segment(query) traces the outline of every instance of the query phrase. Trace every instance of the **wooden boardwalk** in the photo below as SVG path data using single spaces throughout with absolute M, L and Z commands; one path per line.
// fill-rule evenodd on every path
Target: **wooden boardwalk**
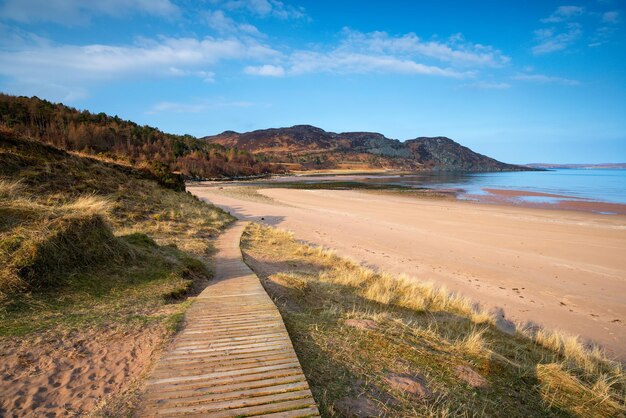
M 319 416 L 316 405 L 278 310 L 263 288 L 258 278 L 243 262 L 239 245 L 241 235 L 246 224 L 239 221 L 219 238 L 216 262 L 216 278 L 198 297 L 188 311 L 184 328 L 158 363 L 149 381 L 139 415 L 144 417 L 169 416 L 243 417 L 252 416 L 275 417 L 300 417 Z

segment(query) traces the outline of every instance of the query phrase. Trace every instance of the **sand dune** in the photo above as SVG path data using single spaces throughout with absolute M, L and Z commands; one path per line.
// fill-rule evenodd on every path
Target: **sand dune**
M 562 329 L 602 344 L 611 355 L 626 359 L 626 215 L 605 216 L 588 213 L 509 207 L 443 200 L 428 200 L 350 191 L 273 189 L 261 190 L 263 194 L 275 201 L 249 201 L 222 194 L 215 187 L 191 187 L 191 191 L 242 218 L 260 221 L 293 231 L 297 238 L 330 247 L 362 263 L 394 273 L 404 273 L 422 280 L 433 281 L 472 298 L 490 307 L 503 309 L 507 318 L 538 323 L 550 328 Z

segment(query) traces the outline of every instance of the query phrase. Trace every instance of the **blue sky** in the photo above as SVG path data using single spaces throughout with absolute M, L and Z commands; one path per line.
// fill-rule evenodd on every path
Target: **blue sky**
M 170 132 L 204 136 L 227 130 L 243 131 L 308 123 L 332 131 L 374 131 L 402 140 L 423 136 L 446 135 L 475 150 L 508 162 L 626 162 L 626 12 L 623 0 L 597 0 L 585 2 L 517 1 L 358 1 L 216 0 L 194 1 L 172 0 L 0 0 L 0 91 L 18 95 L 34 95 L 83 109 L 112 114 Z

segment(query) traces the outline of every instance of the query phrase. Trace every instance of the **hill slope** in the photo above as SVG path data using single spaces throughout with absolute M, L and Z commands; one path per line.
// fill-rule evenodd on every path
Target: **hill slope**
M 245 133 L 227 131 L 217 135 L 201 138 L 207 142 L 227 147 L 234 147 L 251 153 L 264 160 L 279 163 L 291 164 L 291 168 L 299 169 L 352 167 L 361 165 L 365 168 L 387 168 L 409 170 L 433 170 L 496 171 L 529 170 L 529 168 L 504 163 L 474 152 L 446 137 L 421 137 L 403 142 L 388 138 L 379 133 L 367 132 L 354 132 L 334 133 L 309 125 L 298 125 L 286 128 L 258 130 Z
M 94 158 L 78 156 L 0 128 L 0 375 L 0 415 L 33 416 L 82 416 L 99 410 L 103 416 L 127 416 L 126 409 L 139 389 L 143 376 L 162 344 L 166 344 L 187 306 L 186 297 L 203 288 L 211 277 L 211 240 L 234 218 L 215 207 L 204 203 L 188 194 L 163 187 L 143 171 Z
M 191 178 L 199 178 L 252 176 L 285 171 L 280 167 L 257 161 L 251 154 L 234 148 L 208 144 L 190 135 L 176 135 L 165 133 L 153 127 L 141 125 L 102 113 L 95 114 L 37 98 L 19 97 L 0 94 L 0 124 L 16 132 L 65 150 L 82 152 L 86 154 L 99 155 L 139 167 L 157 164 Z M 157 172 L 163 170 L 157 167 Z
M 188 178 L 230 178 L 256 176 L 284 172 L 288 168 L 299 170 L 338 168 L 353 169 L 379 168 L 410 171 L 429 170 L 485 171 L 509 171 L 534 169 L 504 163 L 474 152 L 446 137 L 421 137 L 403 142 L 372 132 L 354 132 L 334 133 L 309 125 L 298 125 L 287 128 L 267 129 L 243 133 L 231 131 L 198 139 L 190 135 L 172 135 L 153 128 L 102 113 L 95 114 L 39 99 L 0 94 L 0 124 L 19 133 L 66 150 L 108 157 L 134 166 L 147 168 L 160 177 L 169 177 L 168 183 L 181 190 L 180 184 L 167 171 L 180 173 Z

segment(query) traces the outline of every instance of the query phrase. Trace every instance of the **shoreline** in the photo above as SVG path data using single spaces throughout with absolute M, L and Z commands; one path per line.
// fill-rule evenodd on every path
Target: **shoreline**
M 335 183 L 342 184 L 347 182 L 363 184 L 363 187 L 351 187 L 347 185 L 344 189 L 351 190 L 367 190 L 371 192 L 381 191 L 389 193 L 406 194 L 413 192 L 420 198 L 436 195 L 447 196 L 459 202 L 472 202 L 481 204 L 551 210 L 575 211 L 603 215 L 626 215 L 626 204 L 598 200 L 568 195 L 517 189 L 504 189 L 492 187 L 480 188 L 484 193 L 470 193 L 461 187 L 448 187 L 442 188 L 426 186 L 422 187 L 402 186 L 395 187 L 391 184 L 379 184 L 364 182 L 362 178 L 377 178 L 392 177 L 403 178 L 404 173 L 355 173 L 336 175 L 321 174 L 323 175 L 312 174 L 291 176 L 274 176 L 263 178 L 247 179 L 192 181 L 186 183 L 193 187 L 229 185 L 227 186 L 266 187 L 274 188 L 330 190 L 338 188 L 331 186 Z M 295 188 L 291 183 L 303 186 Z M 268 181 L 255 182 L 263 179 Z
M 470 201 L 408 197 L 401 194 L 383 194 L 346 190 L 314 190 L 270 188 L 258 190 L 263 199 L 255 200 L 253 195 L 237 196 L 216 186 L 192 188 L 193 193 L 241 218 L 291 230 L 299 240 L 333 249 L 363 265 L 395 274 L 405 274 L 418 280 L 436 283 L 503 314 L 507 320 L 534 323 L 550 329 L 561 329 L 603 346 L 609 355 L 624 361 L 626 357 L 626 299 L 626 262 L 622 256 L 626 251 L 626 215 L 607 216 L 579 211 L 529 208 L 512 205 L 480 204 Z
M 483 188 L 484 194 L 478 194 L 466 193 L 456 197 L 459 201 L 467 200 L 485 204 L 496 204 L 508 206 L 552 210 L 576 211 L 604 215 L 626 215 L 626 204 L 609 202 L 558 194 L 511 189 Z M 525 198 L 540 198 L 535 201 Z

